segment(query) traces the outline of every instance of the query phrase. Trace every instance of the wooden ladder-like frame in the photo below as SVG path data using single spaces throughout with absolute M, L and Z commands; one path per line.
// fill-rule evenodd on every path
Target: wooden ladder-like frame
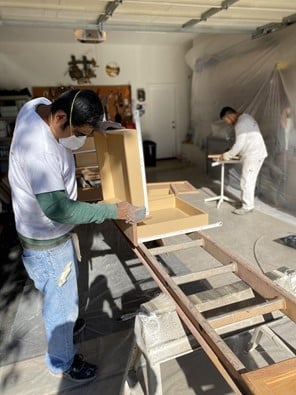
M 253 371 L 249 371 L 218 334 L 216 329 L 245 320 L 271 313 L 280 312 L 296 323 L 296 298 L 288 292 L 279 286 L 241 257 L 235 254 L 228 248 L 220 244 L 205 233 L 201 231 L 189 234 L 189 241 L 179 244 L 161 246 L 153 248 L 148 248 L 143 243 L 133 247 L 133 251 L 147 269 L 162 291 L 170 296 L 174 301 L 178 315 L 192 334 L 229 385 L 236 394 L 254 394 L 258 395 L 277 394 L 291 395 L 295 393 L 296 371 L 296 357 Z M 185 293 L 181 289 L 179 285 L 189 282 L 208 278 L 212 276 L 221 275 L 227 273 L 234 273 L 239 279 L 243 281 L 256 293 L 262 297 L 263 301 L 255 305 L 228 312 L 206 319 Z M 173 278 L 167 273 L 156 257 L 162 254 L 174 252 L 200 246 L 222 264 L 222 266 Z

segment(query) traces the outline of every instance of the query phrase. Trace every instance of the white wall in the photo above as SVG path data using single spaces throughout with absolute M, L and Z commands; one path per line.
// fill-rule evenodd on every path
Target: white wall
M 139 87 L 147 90 L 149 84 L 175 83 L 177 95 L 177 140 L 181 142 L 188 131 L 189 123 L 190 92 L 191 72 L 185 62 L 185 54 L 189 48 L 181 44 L 173 45 L 155 45 L 147 44 L 121 45 L 108 44 L 108 39 L 105 43 L 99 44 L 64 43 L 12 42 L 0 42 L 0 89 L 21 89 L 26 87 L 39 86 L 74 85 L 78 84 L 70 78 L 67 72 L 71 54 L 75 55 L 79 60 L 84 54 L 88 59 L 95 58 L 99 66 L 96 70 L 97 77 L 91 80 L 91 85 L 113 85 L 130 84 L 132 89 L 132 98 L 136 100 L 136 92 Z M 118 77 L 109 77 L 105 72 L 105 66 L 110 60 L 118 63 L 121 71 Z M 141 119 L 143 132 L 150 130 L 144 114 Z M 178 151 L 181 149 L 179 142 Z

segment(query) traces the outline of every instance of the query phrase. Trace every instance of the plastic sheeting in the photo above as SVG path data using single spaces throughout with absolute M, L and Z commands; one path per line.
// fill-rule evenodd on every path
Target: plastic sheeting
M 269 203 L 293 214 L 296 213 L 296 180 L 294 175 L 296 171 L 296 32 L 296 25 L 291 25 L 272 33 L 255 38 L 239 35 L 201 35 L 196 38 L 193 46 L 186 55 L 186 61 L 192 69 L 191 127 L 193 143 L 205 148 L 208 136 L 218 136 L 222 139 L 229 139 L 234 130 L 219 119 L 219 114 L 222 107 L 230 106 L 241 112 L 252 114 L 259 124 L 268 149 L 268 157 L 265 161 L 257 181 L 257 195 Z

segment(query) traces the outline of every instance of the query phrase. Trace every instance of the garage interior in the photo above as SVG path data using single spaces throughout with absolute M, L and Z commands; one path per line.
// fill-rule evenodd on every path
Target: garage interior
M 147 182 L 188 181 L 197 189 L 197 193 L 181 195 L 184 199 L 209 214 L 209 224 L 221 221 L 223 225 L 205 232 L 241 256 L 283 288 L 295 296 L 295 233 L 296 192 L 294 174 L 296 167 L 296 64 L 295 57 L 296 3 L 291 0 L 276 1 L 226 0 L 124 0 L 106 1 L 90 0 L 22 1 L 0 1 L 0 41 L 1 175 L 1 257 L 3 274 L 1 282 L 1 301 L 0 385 L 2 394 L 96 394 L 146 393 L 155 394 L 230 394 L 234 393 L 200 347 L 195 346 L 193 352 L 176 351 L 175 356 L 161 362 L 161 386 L 157 379 L 147 390 L 147 369 L 142 368 L 136 381 L 131 381 L 128 390 L 124 383 L 137 325 L 151 325 L 150 333 L 161 328 L 161 319 L 155 321 L 155 311 L 146 324 L 141 308 L 162 295 L 156 284 L 135 256 L 123 236 L 113 223 L 108 221 L 102 225 L 85 225 L 77 227 L 83 256 L 79 279 L 81 312 L 87 323 L 86 329 L 79 339 L 79 349 L 102 369 L 97 380 L 81 388 L 63 380 L 51 377 L 44 364 L 45 339 L 41 314 L 42 299 L 26 276 L 21 261 L 21 252 L 15 232 L 7 179 L 9 142 L 12 136 L 15 113 L 25 101 L 34 96 L 44 96 L 53 99 L 70 87 L 95 89 L 103 100 L 107 117 L 113 120 L 119 116 L 123 125 L 133 128 L 135 112 L 139 118 L 143 140 L 155 143 L 155 162 L 145 166 Z M 220 110 L 225 104 L 253 115 L 259 124 L 269 152 L 257 181 L 255 212 L 245 217 L 234 216 L 232 212 L 240 197 L 240 164 L 226 165 L 225 192 L 233 201 L 225 201 L 219 206 L 204 199 L 220 194 L 220 167 L 212 167 L 207 154 L 221 153 L 230 148 L 234 140 L 233 130 L 219 119 Z M 295 354 L 294 323 L 284 319 L 274 321 L 272 339 L 263 336 L 263 343 L 248 355 L 246 351 L 258 323 L 225 336 L 228 345 L 241 356 L 250 369 L 286 359 Z M 170 275 L 183 275 L 195 267 L 207 269 L 213 261 L 203 253 L 195 249 L 173 254 L 163 263 Z M 238 278 L 225 276 L 221 284 L 217 279 L 196 282 L 195 286 L 203 291 L 236 283 Z M 96 159 L 95 152 L 85 152 L 86 156 L 77 155 L 78 167 L 91 166 Z M 97 188 L 83 179 L 80 187 L 90 189 L 94 196 L 86 195 L 85 200 L 96 200 Z M 281 348 L 274 338 L 280 339 L 286 346 Z M 156 343 L 160 351 L 165 346 Z

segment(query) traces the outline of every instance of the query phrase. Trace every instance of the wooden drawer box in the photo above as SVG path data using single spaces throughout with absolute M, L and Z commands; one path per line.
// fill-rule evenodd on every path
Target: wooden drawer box
M 167 182 L 149 183 L 147 184 L 147 188 L 148 198 L 149 200 L 157 198 L 163 196 L 172 194 L 177 195 L 179 194 L 196 193 L 198 192 L 196 188 L 191 185 L 188 181 L 174 181 L 172 182 Z
M 192 206 L 180 198 L 172 194 L 167 196 L 160 196 L 157 198 L 149 200 L 149 204 L 150 214 L 144 221 L 136 225 L 137 242 L 143 242 L 156 239 L 159 239 L 169 233 L 184 233 L 186 229 L 191 229 L 198 226 L 207 225 L 208 223 L 208 214 Z
M 103 198 L 105 203 L 114 203 L 122 201 L 127 201 L 136 206 L 145 206 L 147 210 L 147 217 L 142 222 L 133 225 L 127 224 L 123 221 L 116 221 L 121 229 L 134 245 L 151 240 L 155 240 L 173 232 L 184 233 L 194 228 L 208 224 L 208 214 L 189 204 L 176 195 L 179 193 L 196 191 L 187 181 L 168 183 L 160 183 L 146 184 L 141 138 L 135 129 L 122 129 L 105 134 L 95 133 L 95 143 L 100 171 Z

